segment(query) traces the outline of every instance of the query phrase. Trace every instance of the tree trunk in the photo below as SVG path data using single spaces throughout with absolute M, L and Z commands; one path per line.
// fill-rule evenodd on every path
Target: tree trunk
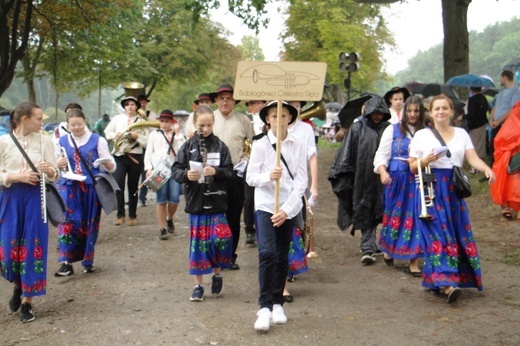
M 444 71 L 444 79 L 445 81 L 454 76 L 469 73 L 469 35 L 467 27 L 467 13 L 471 0 L 442 0 L 442 11 L 444 35 L 443 53 Z

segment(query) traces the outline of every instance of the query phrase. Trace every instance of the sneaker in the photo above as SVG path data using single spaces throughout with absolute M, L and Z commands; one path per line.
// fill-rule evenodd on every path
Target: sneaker
M 274 324 L 284 324 L 287 322 L 287 318 L 285 314 L 284 313 L 283 306 L 279 304 L 274 304 L 273 307 L 272 315 L 272 319 Z
M 15 287 L 11 298 L 9 302 L 9 305 L 11 312 L 17 312 L 21 305 L 21 299 L 22 291 L 20 287 Z
M 232 261 L 230 268 L 228 269 L 233 270 L 239 270 L 240 268 L 240 267 L 237 263 L 233 262 Z
M 174 234 L 175 228 L 175 226 L 173 222 L 173 218 L 172 220 L 166 220 L 167 224 L 167 229 L 168 233 L 173 234 Z
M 85 266 L 83 270 L 83 273 L 92 273 L 94 272 L 96 268 L 93 266 Z
M 258 331 L 268 331 L 270 327 L 270 323 L 272 315 L 271 311 L 267 308 L 261 308 L 257 313 L 257 320 L 256 320 L 254 325 L 254 329 Z
M 212 294 L 218 296 L 223 293 L 223 277 L 219 274 L 215 274 L 217 275 L 213 275 L 212 279 L 212 283 L 211 290 Z
M 201 302 L 203 301 L 203 297 L 204 291 L 203 287 L 199 285 L 196 285 L 194 289 L 190 298 L 190 301 L 195 302 Z
M 255 244 L 255 235 L 252 233 L 247 233 L 246 236 L 246 244 Z
M 164 228 L 163 227 L 160 231 L 160 234 L 159 239 L 162 240 L 166 240 L 168 239 L 167 230 Z
M 59 269 L 55 274 L 56 277 L 65 276 L 70 276 L 74 274 L 74 272 L 73 268 L 71 264 L 63 263 L 61 267 Z
M 31 321 L 35 320 L 35 316 L 33 310 L 33 306 L 29 303 L 23 303 L 21 306 L 21 310 L 20 319 L 21 323 L 31 322 Z
M 368 253 L 364 253 L 361 259 L 361 263 L 365 265 L 369 265 L 373 264 L 376 260 L 376 259 L 371 252 L 366 252 Z

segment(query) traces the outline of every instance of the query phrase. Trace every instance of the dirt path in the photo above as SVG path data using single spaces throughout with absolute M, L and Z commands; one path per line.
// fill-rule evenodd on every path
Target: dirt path
M 272 327 L 268 334 L 257 334 L 253 328 L 257 306 L 257 250 L 247 245 L 243 236 L 238 250 L 240 271 L 224 271 L 224 295 L 217 299 L 207 294 L 203 303 L 191 303 L 189 299 L 194 281 L 187 273 L 188 231 L 186 214 L 181 210 L 176 217 L 176 236 L 166 241 L 159 241 L 153 206 L 138 209 L 138 227 L 112 227 L 115 216 L 103 216 L 95 263 L 98 270 L 92 274 L 83 274 L 79 265 L 75 265 L 76 275 L 65 278 L 56 278 L 52 275 L 57 268 L 56 235 L 54 228 L 50 230 L 48 294 L 34 300 L 37 320 L 28 324 L 19 324 L 18 315 L 7 315 L 7 305 L 12 289 L 4 279 L 0 285 L 0 296 L 5 308 L 0 315 L 0 345 L 69 345 L 73 344 L 96 345 L 197 345 L 282 344 L 369 345 L 520 345 L 520 222 L 502 220 L 487 194 L 471 197 L 468 201 L 482 259 L 484 291 L 466 290 L 456 304 L 448 306 L 443 297 L 432 295 L 420 287 L 421 280 L 404 273 L 405 263 L 396 262 L 397 268 L 387 267 L 380 257 L 374 266 L 362 267 L 358 250 L 359 234 L 354 237 L 340 232 L 336 225 L 336 202 L 326 178 L 335 149 L 320 149 L 320 201 L 315 210 L 316 250 L 319 257 L 309 260 L 310 270 L 288 286 L 296 301 L 284 306 L 289 320 L 286 325 Z M 203 279 L 209 291 L 210 275 Z

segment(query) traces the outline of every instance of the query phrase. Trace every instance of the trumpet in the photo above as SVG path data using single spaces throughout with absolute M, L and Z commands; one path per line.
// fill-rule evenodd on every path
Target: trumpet
M 421 201 L 421 212 L 418 218 L 429 220 L 433 219 L 432 215 L 428 214 L 427 209 L 433 206 L 433 202 L 435 195 L 433 185 L 435 181 L 435 176 L 431 172 L 430 166 L 428 165 L 424 167 L 424 173 L 422 172 L 421 163 L 421 158 L 418 158 L 417 162 L 418 164 L 418 173 L 415 177 L 415 181 L 419 183 L 419 190 Z

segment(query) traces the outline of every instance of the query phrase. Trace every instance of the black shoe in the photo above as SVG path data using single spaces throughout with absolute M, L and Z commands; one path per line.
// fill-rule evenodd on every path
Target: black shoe
M 20 320 L 22 323 L 30 322 L 36 319 L 34 314 L 32 305 L 29 303 L 24 303 L 21 305 L 21 309 Z
M 194 289 L 190 298 L 190 301 L 195 302 L 201 302 L 203 301 L 203 297 L 204 291 L 203 287 L 199 285 L 196 285 Z
M 284 302 L 291 303 L 295 300 L 294 299 L 292 295 L 283 295 Z
M 364 253 L 363 253 L 361 260 L 361 263 L 365 265 L 370 265 L 374 263 L 375 263 L 376 259 L 373 254 L 374 253 L 368 252 Z
M 15 287 L 13 291 L 13 294 L 9 302 L 9 305 L 11 312 L 17 312 L 21 305 L 21 299 L 22 291 L 20 287 Z
M 217 275 L 213 275 L 212 279 L 212 283 L 211 290 L 213 295 L 215 295 L 219 296 L 223 291 L 223 277 L 219 274 L 215 274 Z
M 85 266 L 83 270 L 83 273 L 92 273 L 94 272 L 96 268 L 93 266 Z
M 228 269 L 233 270 L 239 270 L 240 268 L 238 264 L 234 262 L 230 265 L 232 266 Z
M 162 240 L 166 240 L 168 239 L 167 230 L 164 228 L 163 227 L 160 231 L 160 234 L 159 239 Z
M 145 207 L 147 206 L 146 204 L 146 200 L 140 200 L 139 202 L 139 206 L 141 207 Z
M 57 277 L 64 276 L 70 276 L 74 274 L 74 271 L 72 265 L 65 263 L 63 263 L 59 270 L 55 273 L 56 278 Z
M 174 234 L 175 228 L 175 226 L 173 222 L 173 218 L 172 220 L 166 220 L 167 224 L 167 229 L 168 233 L 173 234 Z
M 253 233 L 247 233 L 246 236 L 246 244 L 255 244 L 255 234 Z

